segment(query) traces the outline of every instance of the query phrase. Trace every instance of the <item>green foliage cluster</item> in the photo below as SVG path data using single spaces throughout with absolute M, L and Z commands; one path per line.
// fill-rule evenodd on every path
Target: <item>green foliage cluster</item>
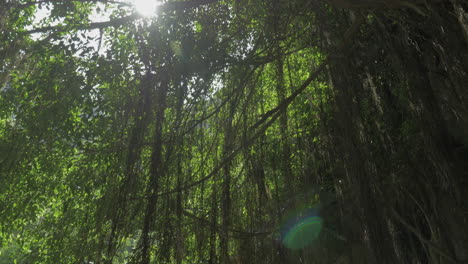
M 383 263 L 447 263 L 468 260 L 466 235 L 457 234 L 455 230 L 466 230 L 466 182 L 467 136 L 466 55 L 468 41 L 458 38 L 466 30 L 466 6 L 458 1 L 438 1 L 416 9 L 337 10 L 326 2 L 301 0 L 169 1 L 162 3 L 154 17 L 141 17 L 127 2 L 100 0 L 54 1 L 17 0 L 0 3 L 0 263 L 375 263 L 381 256 Z M 282 244 L 288 218 L 301 213 L 298 208 L 314 208 L 322 232 L 311 232 L 316 240 L 293 251 Z M 433 209 L 454 204 L 452 211 Z M 97 21 L 96 13 L 106 17 L 107 21 Z M 39 13 L 48 12 L 45 18 L 38 20 Z M 436 21 L 433 26 L 423 15 Z M 444 15 L 457 14 L 459 20 Z

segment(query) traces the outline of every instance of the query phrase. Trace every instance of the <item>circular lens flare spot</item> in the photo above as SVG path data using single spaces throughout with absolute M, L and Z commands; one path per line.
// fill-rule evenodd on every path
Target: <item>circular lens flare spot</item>
M 285 246 L 291 249 L 300 249 L 310 244 L 317 239 L 321 231 L 323 223 L 321 218 L 317 216 L 308 217 L 301 219 L 296 223 L 288 230 L 284 233 L 282 241 Z

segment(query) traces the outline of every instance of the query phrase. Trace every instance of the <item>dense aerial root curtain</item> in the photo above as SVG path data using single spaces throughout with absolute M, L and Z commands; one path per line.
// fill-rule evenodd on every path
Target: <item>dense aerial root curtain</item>
M 283 3 L 280 1 L 273 1 L 272 6 L 272 17 L 271 17 L 273 28 L 273 40 L 272 38 L 273 46 L 272 57 L 275 57 L 274 67 L 274 72 L 276 79 L 276 85 L 275 85 L 278 101 L 279 104 L 286 99 L 288 92 L 285 84 L 284 61 L 285 56 L 283 53 L 281 39 L 283 39 L 282 34 L 284 34 L 285 30 L 281 25 L 281 11 Z M 289 140 L 288 117 L 288 113 L 287 108 L 283 109 L 279 119 L 279 127 L 281 138 L 281 146 L 282 146 L 280 158 L 282 171 L 282 177 L 286 185 L 287 192 L 291 192 L 293 188 L 292 184 L 294 176 L 291 169 L 290 157 L 291 153 Z M 289 197 L 293 197 L 292 192 L 289 196 Z
M 221 172 L 222 176 L 221 205 L 221 229 L 219 234 L 220 248 L 220 257 L 219 261 L 223 263 L 231 263 L 229 251 L 230 244 L 230 234 L 229 229 L 232 224 L 232 193 L 231 178 L 233 162 L 231 161 L 226 161 Z M 240 96 L 240 92 L 236 90 L 233 97 L 229 98 L 228 108 L 226 110 L 223 127 L 224 130 L 223 155 L 227 156 L 233 152 L 236 140 L 236 133 L 234 125 L 237 106 L 239 104 Z M 237 81 L 227 82 L 231 89 L 239 89 L 242 85 L 237 86 Z
M 457 1 L 436 2 L 428 9 L 423 9 L 433 22 L 429 23 L 423 16 L 417 15 L 395 24 L 385 14 L 377 13 L 369 31 L 360 31 L 361 37 L 354 39 L 354 49 L 345 56 L 332 61 L 331 75 L 337 108 L 335 118 L 335 147 L 339 153 L 346 153 L 343 177 L 359 187 L 358 199 L 364 221 L 362 227 L 368 238 L 373 253 L 369 257 L 390 263 L 405 262 L 417 259 L 430 263 L 465 263 L 468 259 L 468 251 L 459 247 L 467 241 L 466 225 L 460 222 L 462 211 L 466 212 L 467 204 L 460 188 L 466 188 L 466 167 L 461 160 L 466 160 L 466 122 L 452 115 L 466 116 L 466 99 L 466 73 L 456 70 L 468 67 L 466 57 L 458 60 L 455 54 L 467 54 L 467 46 L 463 38 L 449 43 L 447 39 L 462 35 L 464 29 L 455 18 L 446 13 L 459 7 Z M 374 41 L 385 44 L 369 51 L 365 39 L 375 33 Z M 391 66 L 386 68 L 386 74 L 368 65 L 372 62 Z M 450 214 L 445 209 L 447 204 L 452 204 Z M 402 151 L 410 151 L 409 156 Z M 408 253 L 407 247 L 414 249 Z
M 356 177 L 351 179 L 359 190 L 357 199 L 362 208 L 363 228 L 368 233 L 369 245 L 371 246 L 376 258 L 374 261 L 378 261 L 389 264 L 398 262 L 396 258 L 385 217 L 384 217 L 382 208 L 374 198 L 378 194 L 373 191 L 373 186 L 377 183 L 372 172 L 367 167 L 367 163 L 362 149 L 356 146 L 361 144 L 359 135 L 360 131 L 359 123 L 363 122 L 356 117 L 358 112 L 357 106 L 348 99 L 358 96 L 354 94 L 358 89 L 349 82 L 351 78 L 346 76 L 352 76 L 356 73 L 349 73 L 350 66 L 341 62 L 332 69 L 332 82 L 337 95 L 336 100 L 338 111 L 336 117 L 342 137 L 347 139 L 342 143 L 343 150 L 347 153 L 353 153 L 349 156 L 349 160 L 345 160 L 347 169 L 347 173 Z
M 231 170 L 230 166 L 231 162 L 226 162 L 222 169 L 223 178 L 221 196 L 221 206 L 222 226 L 220 234 L 220 261 L 224 263 L 230 263 L 229 254 L 229 233 L 228 228 L 231 222 L 231 210 L 232 206 L 231 195 Z M 232 152 L 232 144 L 234 137 L 232 121 L 233 123 L 233 111 L 230 111 L 226 119 L 225 129 L 224 146 L 223 152 L 226 154 Z
M 210 227 L 209 246 L 209 254 L 208 263 L 211 264 L 217 263 L 217 249 L 216 251 L 217 245 L 217 226 L 216 226 L 218 215 L 217 191 L 217 187 L 215 186 L 214 186 L 211 196 L 211 223 Z
M 278 105 L 286 99 L 288 92 L 285 85 L 284 61 L 285 57 L 283 53 L 282 45 L 284 45 L 281 40 L 286 33 L 284 25 L 282 23 L 283 18 L 281 15 L 281 11 L 286 3 L 276 0 L 270 2 L 270 24 L 272 48 L 271 55 L 274 59 L 273 66 L 274 72 L 275 89 Z M 281 177 L 275 179 L 276 190 L 277 216 L 278 221 L 281 221 L 282 213 L 280 209 L 282 196 L 280 198 L 279 191 L 280 185 L 284 185 L 286 195 L 285 198 L 293 202 L 295 198 L 294 191 L 294 174 L 291 168 L 290 158 L 291 154 L 289 135 L 287 106 L 281 110 L 279 118 L 280 150 L 277 158 L 281 173 Z M 279 243 L 276 249 L 279 253 L 279 262 L 286 262 L 286 251 Z M 275 258 L 274 254 L 271 258 Z
M 153 232 L 152 228 L 155 223 L 155 218 L 158 198 L 157 194 L 159 190 L 160 181 L 164 174 L 163 157 L 163 128 L 165 117 L 166 103 L 166 99 L 168 91 L 169 80 L 166 71 L 160 71 L 158 75 L 155 78 L 157 82 L 156 84 L 155 115 L 154 141 L 151 156 L 149 185 L 147 186 L 146 195 L 147 199 L 146 204 L 146 208 L 143 225 L 141 239 L 141 250 L 140 263 L 145 264 L 149 264 L 151 254 L 150 250 L 154 239 L 151 234 Z
M 107 249 L 107 256 L 110 262 L 112 261 L 115 250 L 118 246 L 118 241 L 121 236 L 120 232 L 124 232 L 129 219 L 127 218 L 129 214 L 129 210 L 127 207 L 129 197 L 134 196 L 136 192 L 137 185 L 140 177 L 137 172 L 136 167 L 141 154 L 146 130 L 151 116 L 152 96 L 151 91 L 154 84 L 154 79 L 149 70 L 147 70 L 141 81 L 139 92 L 140 92 L 140 96 L 135 113 L 134 120 L 135 124 L 131 134 L 128 147 L 125 171 L 125 176 L 115 199 L 116 199 L 115 208 L 112 209 L 113 213 L 112 218 L 113 221 Z

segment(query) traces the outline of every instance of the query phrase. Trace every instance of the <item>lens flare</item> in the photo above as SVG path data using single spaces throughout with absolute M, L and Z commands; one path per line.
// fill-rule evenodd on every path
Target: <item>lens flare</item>
M 310 244 L 317 239 L 319 235 L 322 228 L 322 219 L 319 217 L 310 217 L 305 219 L 304 219 L 292 227 L 284 236 L 282 241 L 285 246 L 291 249 L 300 249 L 305 247 Z
M 281 241 L 285 247 L 292 249 L 301 249 L 311 244 L 315 240 L 319 237 L 321 231 L 323 226 L 323 222 L 322 218 L 318 216 L 316 208 L 310 208 L 297 213 L 292 216 L 288 217 L 284 222 L 281 229 Z

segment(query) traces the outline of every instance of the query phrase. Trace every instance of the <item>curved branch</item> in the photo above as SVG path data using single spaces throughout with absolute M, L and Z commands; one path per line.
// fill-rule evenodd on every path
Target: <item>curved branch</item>
M 86 24 L 81 24 L 74 26 L 67 25 L 63 26 L 48 26 L 20 32 L 20 34 L 25 35 L 36 33 L 43 33 L 51 31 L 60 32 L 73 29 L 76 30 L 84 30 L 101 29 L 109 27 L 115 27 L 120 26 L 132 21 L 143 18 L 144 17 L 136 12 L 127 16 L 119 18 L 113 19 L 103 22 L 98 22 Z M 220 1 L 218 0 L 190 0 L 192 1 L 176 2 L 168 2 L 160 6 L 159 9 L 162 12 L 179 11 L 188 9 L 192 9 L 200 6 L 205 5 L 211 4 Z M 104 1 L 94 0 L 82 0 L 80 1 L 111 3 L 119 3 L 121 2 L 102 0 Z M 49 1 L 38 1 L 33 3 L 59 2 L 61 1 L 47 0 Z
M 38 33 L 43 33 L 51 31 L 60 32 L 67 30 L 73 29 L 78 30 L 84 30 L 101 29 L 114 26 L 115 27 L 120 26 L 128 22 L 130 22 L 143 17 L 137 13 L 132 14 L 121 18 L 113 19 L 108 21 L 102 22 L 98 22 L 86 24 L 81 24 L 73 27 L 71 26 L 48 26 L 21 32 L 20 33 L 25 35 L 29 34 Z
M 75 0 L 71 1 L 63 0 L 37 0 L 39 1 L 34 1 L 21 4 L 17 3 L 10 3 L 10 7 L 13 8 L 26 8 L 35 5 L 44 4 L 55 3 L 76 2 L 86 3 L 88 2 L 93 3 L 114 4 L 131 7 L 132 5 L 131 3 L 119 1 L 109 0 Z

